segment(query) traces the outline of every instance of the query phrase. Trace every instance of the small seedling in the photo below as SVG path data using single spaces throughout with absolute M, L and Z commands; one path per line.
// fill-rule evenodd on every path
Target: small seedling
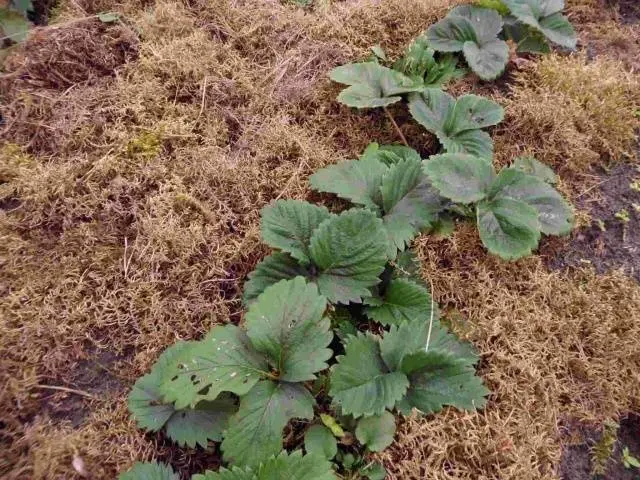
M 630 215 L 628 210 L 626 209 L 622 209 L 614 214 L 615 218 L 616 218 L 626 225 L 630 222 Z
M 625 446 L 622 451 L 622 460 L 623 464 L 626 469 L 636 468 L 640 469 L 640 460 L 631 454 L 628 447 Z

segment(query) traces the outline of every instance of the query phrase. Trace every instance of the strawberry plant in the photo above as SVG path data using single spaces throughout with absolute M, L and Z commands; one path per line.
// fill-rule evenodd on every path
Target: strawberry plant
M 470 68 L 483 80 L 492 80 L 501 75 L 505 68 L 509 57 L 509 49 L 505 41 L 498 37 L 503 27 L 502 17 L 495 10 L 466 5 L 455 8 L 442 20 L 428 28 L 426 35 L 429 45 L 435 50 L 445 52 L 462 52 Z
M 565 16 L 561 13 L 564 8 L 564 0 L 503 0 L 504 4 L 509 10 L 511 14 L 511 18 L 507 17 L 510 25 L 519 23 L 527 27 L 528 32 L 535 32 L 541 34 L 546 40 L 563 47 L 573 49 L 576 45 L 576 36 L 574 28 Z M 530 37 L 535 35 L 533 33 L 529 33 Z
M 512 167 L 504 168 L 497 174 L 491 164 L 485 159 L 466 154 L 443 154 L 432 157 L 424 163 L 424 171 L 440 194 L 454 202 L 475 207 L 475 215 L 482 242 L 489 251 L 505 259 L 516 259 L 530 254 L 537 246 L 542 233 L 549 235 L 566 235 L 572 230 L 574 218 L 571 208 L 558 192 L 548 182 L 549 178 L 548 171 L 539 168 L 531 174 L 522 171 L 523 161 L 517 162 Z
M 489 134 L 480 129 L 500 123 L 505 115 L 501 106 L 491 100 L 475 95 L 464 95 L 457 99 L 438 89 L 426 89 L 420 93 L 414 93 L 409 98 L 409 109 L 414 119 L 430 132 L 435 134 L 447 153 L 466 153 L 490 159 L 493 155 L 493 143 Z

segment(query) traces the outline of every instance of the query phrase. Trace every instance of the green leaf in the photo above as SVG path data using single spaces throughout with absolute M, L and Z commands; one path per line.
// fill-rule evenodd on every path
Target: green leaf
M 164 401 L 160 385 L 167 370 L 176 360 L 179 354 L 196 342 L 178 342 L 165 350 L 155 363 L 150 373 L 139 378 L 135 383 L 128 397 L 128 408 L 138 427 L 155 432 L 161 429 L 176 411 L 172 403 Z
M 392 279 L 406 279 L 425 287 L 428 286 L 422 277 L 420 265 L 420 261 L 414 250 L 408 249 L 403 252 L 399 253 L 394 263 L 394 267 L 392 275 Z
M 360 469 L 360 474 L 369 480 L 385 480 L 387 473 L 383 465 L 376 462 L 374 462 Z
M 329 428 L 333 435 L 338 438 L 341 438 L 345 436 L 345 432 L 338 422 L 337 422 L 335 418 L 330 415 L 326 414 L 320 414 L 320 417 L 324 425 Z
M 532 250 L 537 247 L 540 237 L 540 224 L 537 210 L 521 201 L 508 198 L 498 198 L 491 201 L 481 201 L 477 206 L 477 222 L 481 240 L 488 250 L 506 260 L 513 260 L 531 254 Z
M 395 403 L 403 397 L 408 386 L 407 376 L 400 372 L 389 372 L 381 356 L 377 337 L 370 334 L 359 334 L 349 340 L 345 349 L 345 355 L 337 357 L 337 364 L 332 367 L 331 374 L 331 386 L 330 393 L 335 403 L 341 407 L 344 414 L 351 415 L 357 418 L 363 415 L 375 415 L 382 414 L 386 408 L 392 408 Z
M 388 60 L 387 59 L 386 54 L 383 48 L 379 45 L 374 45 L 371 49 L 375 56 L 379 58 L 384 61 Z
M 461 362 L 468 366 L 476 364 L 478 360 L 478 355 L 473 345 L 462 341 L 448 331 L 434 314 L 433 321 L 414 320 L 404 322 L 398 326 L 391 326 L 388 332 L 384 334 L 380 346 L 382 358 L 389 369 L 393 371 L 399 371 L 403 360 L 407 356 L 421 351 L 436 350 L 448 352 Z M 432 329 L 429 334 L 429 325 Z
M 501 171 L 492 187 L 492 192 L 495 199 L 509 198 L 523 202 L 536 210 L 541 232 L 550 235 L 566 235 L 573 229 L 574 216 L 570 206 L 555 189 L 543 180 L 514 169 L 506 168 Z
M 209 440 L 216 441 L 221 441 L 223 432 L 226 428 L 230 418 L 238 410 L 231 396 L 224 394 L 212 401 L 201 401 L 192 409 L 177 410 L 166 423 L 166 434 L 174 441 L 180 445 L 194 448 L 197 444 L 206 449 Z
M 395 418 L 390 412 L 386 411 L 379 415 L 364 417 L 359 420 L 355 432 L 356 437 L 360 443 L 367 446 L 368 450 L 375 452 L 382 451 L 392 443 L 396 428 Z
M 339 94 L 338 101 L 350 107 L 363 108 L 372 108 L 386 106 L 401 100 L 401 94 L 419 90 L 420 86 L 415 84 L 411 79 L 401 73 L 373 62 L 366 63 L 348 64 L 333 69 L 330 74 L 331 80 L 350 86 Z
M 295 278 L 297 276 L 309 276 L 308 270 L 297 262 L 296 260 L 286 253 L 276 252 L 263 259 L 249 275 L 244 287 L 244 302 L 248 304 L 256 299 L 266 288 L 283 280 Z
M 261 210 L 261 228 L 263 241 L 274 248 L 282 250 L 304 264 L 309 264 L 309 242 L 314 231 L 322 222 L 331 216 L 328 210 L 324 207 L 314 205 L 307 202 L 296 200 L 279 200 Z
M 395 259 L 398 250 L 403 251 L 416 234 L 422 230 L 430 227 L 437 220 L 439 212 L 443 210 L 446 200 L 441 197 L 422 172 L 421 163 L 419 159 L 414 158 L 401 161 L 391 167 L 388 173 L 383 179 L 381 188 L 384 213 L 383 221 L 389 240 L 389 248 L 388 255 L 390 259 Z
M 321 293 L 334 303 L 362 302 L 362 298 L 370 295 L 369 288 L 379 284 L 379 276 L 385 268 L 387 247 L 388 243 L 381 219 L 377 218 L 374 213 L 366 210 L 353 209 L 324 221 L 312 236 L 310 252 L 313 262 L 319 271 L 316 281 Z
M 180 480 L 180 477 L 167 465 L 155 462 L 144 463 L 140 462 L 136 462 L 131 469 L 126 472 L 122 473 L 118 476 L 118 480 Z
M 513 15 L 521 22 L 535 29 L 540 32 L 550 41 L 564 47 L 574 49 L 576 46 L 577 40 L 574 28 L 565 16 L 561 13 L 564 7 L 564 0 L 503 0 Z
M 297 418 L 312 419 L 315 400 L 307 390 L 302 385 L 283 382 L 276 383 L 264 380 L 258 383 L 245 395 L 241 397 L 240 407 L 237 413 L 232 417 L 221 446 L 225 461 L 241 466 L 248 466 L 255 467 L 268 460 L 271 456 L 279 453 L 282 449 L 282 431 L 290 419 Z
M 517 44 L 517 53 L 526 53 L 545 54 L 550 52 L 550 48 L 543 34 L 540 32 L 520 22 L 514 17 L 509 15 L 504 18 L 504 24 L 503 33 L 506 38 L 511 40 Z
M 313 425 L 305 432 L 304 439 L 305 450 L 310 454 L 316 453 L 330 460 L 337 454 L 337 442 L 335 437 L 330 429 L 323 425 Z
M 212 329 L 205 339 L 188 347 L 178 355 L 175 363 L 167 368 L 160 388 L 167 402 L 175 402 L 176 409 L 196 404 L 200 399 L 215 400 L 221 392 L 230 392 L 240 396 L 245 394 L 262 378 L 269 377 L 269 369 L 266 359 L 254 349 L 246 333 L 237 326 L 229 324 L 224 326 L 217 326 Z
M 0 32 L 4 38 L 9 38 L 16 42 L 21 42 L 27 39 L 30 24 L 22 13 L 4 8 L 0 8 Z
M 436 310 L 438 308 L 433 304 L 431 296 L 426 288 L 409 280 L 403 279 L 397 279 L 391 281 L 383 295 L 383 303 L 378 306 L 368 306 L 365 311 L 366 315 L 375 321 L 387 325 L 399 325 L 405 320 L 419 320 L 428 322 L 431 317 L 432 309 Z
M 290 454 L 283 450 L 278 456 L 271 457 L 256 469 L 248 467 L 242 468 L 235 466 L 230 470 L 222 468 L 217 472 L 208 471 L 204 474 L 194 475 L 191 480 L 282 480 L 286 479 L 295 480 L 337 480 L 329 461 L 319 455 L 305 455 L 299 450 Z
M 550 184 L 557 184 L 557 177 L 551 168 L 537 160 L 532 156 L 522 156 L 516 158 L 510 168 L 512 168 L 521 171 L 526 174 L 534 176 Z
M 446 52 L 453 52 L 462 51 L 470 67 L 482 80 L 492 80 L 496 78 L 504 71 L 508 58 L 508 45 L 497 37 L 503 24 L 501 17 L 496 11 L 468 5 L 464 5 L 455 8 L 442 20 L 431 26 L 427 31 L 427 39 L 430 46 L 436 50 Z
M 424 170 L 434 186 L 445 197 L 449 198 L 455 202 L 466 203 L 476 202 L 486 197 L 495 177 L 492 165 L 481 158 L 465 154 L 442 154 L 433 156 L 428 160 L 424 162 Z
M 421 352 L 405 357 L 402 363 L 402 369 L 409 374 L 410 386 L 402 405 L 403 413 L 408 413 L 413 406 L 425 414 L 435 413 L 439 411 L 446 405 L 452 406 L 460 409 L 471 410 L 484 407 L 486 401 L 485 396 L 491 392 L 484 386 L 481 379 L 475 375 L 474 369 L 469 367 L 463 360 L 457 358 L 452 354 L 437 350 L 430 350 L 426 352 Z
M 436 135 L 448 153 L 466 153 L 489 159 L 493 153 L 493 143 L 490 136 L 479 129 L 498 124 L 503 118 L 504 112 L 501 106 L 486 98 L 474 95 L 464 95 L 456 100 L 448 94 L 440 90 L 434 89 L 426 89 L 422 92 L 411 94 L 409 98 L 409 108 L 414 119 L 432 133 Z
M 102 12 L 97 14 L 98 19 L 103 23 L 112 23 L 117 22 L 120 18 L 119 14 L 115 12 Z
M 429 88 L 442 86 L 454 78 L 458 76 L 460 72 L 457 68 L 457 60 L 454 55 L 447 54 L 436 58 L 436 53 L 434 49 L 429 46 L 429 42 L 424 35 L 416 38 L 406 51 L 402 57 L 394 63 L 393 69 L 401 72 L 408 76 L 416 83 L 420 83 L 425 87 Z
M 382 204 L 382 196 L 380 190 L 383 177 L 388 171 L 388 167 L 375 156 L 369 154 L 358 160 L 354 160 L 343 162 L 320 169 L 310 177 L 310 185 L 313 190 L 328 193 L 332 193 L 357 205 L 361 205 L 374 211 L 378 211 Z
M 266 289 L 251 306 L 246 315 L 246 323 L 247 333 L 255 349 L 264 354 L 273 368 L 278 371 L 280 380 L 294 382 L 311 380 L 315 378 L 315 373 L 328 367 L 327 362 L 334 353 L 327 347 L 333 338 L 329 319 L 324 314 L 326 307 L 326 299 L 319 294 L 316 286 L 305 282 L 304 278 L 297 277 L 292 280 L 284 280 Z
M 34 8 L 32 0 L 10 0 L 10 2 L 15 9 L 26 16 L 29 12 L 33 12 Z

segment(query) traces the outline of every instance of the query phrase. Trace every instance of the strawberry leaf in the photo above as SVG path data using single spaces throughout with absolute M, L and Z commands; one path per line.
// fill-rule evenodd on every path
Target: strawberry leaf
M 487 195 L 495 177 L 495 173 L 491 164 L 480 158 L 465 154 L 443 154 L 433 156 L 428 160 L 424 162 L 424 171 L 440 194 L 456 202 L 465 203 L 471 203 L 484 199 Z
M 261 210 L 261 223 L 262 237 L 265 243 L 290 255 L 304 265 L 310 262 L 308 249 L 311 236 L 318 226 L 331 215 L 325 207 L 321 207 L 305 202 L 297 200 L 279 200 Z
M 404 414 L 409 413 L 412 408 L 416 408 L 425 414 L 435 413 L 439 411 L 446 405 L 453 406 L 460 409 L 473 410 L 484 407 L 489 391 L 483 384 L 481 379 L 475 375 L 474 369 L 468 366 L 464 360 L 458 358 L 453 354 L 438 350 L 429 350 L 406 356 L 403 360 L 401 368 L 409 376 L 410 386 L 404 399 L 397 405 Z
M 575 30 L 567 18 L 561 13 L 564 7 L 564 0 L 504 0 L 505 4 L 516 19 L 525 24 L 540 32 L 550 41 L 561 46 L 572 49 L 576 47 L 577 40 Z
M 313 263 L 318 269 L 318 274 L 315 280 L 321 293 L 334 303 L 362 302 L 362 298 L 370 295 L 369 288 L 379 283 L 379 276 L 384 270 L 387 257 L 386 253 L 388 244 L 382 221 L 369 211 L 352 209 L 332 218 L 325 220 L 313 234 L 310 251 Z
M 293 279 L 297 276 L 309 276 L 309 270 L 301 265 L 292 257 L 288 254 L 280 252 L 276 252 L 263 259 L 249 275 L 244 287 L 244 293 L 243 298 L 245 303 L 249 304 L 257 298 L 266 288 L 283 280 Z
M 464 95 L 456 100 L 447 93 L 437 89 L 426 89 L 422 92 L 409 95 L 409 108 L 414 119 L 429 131 L 437 136 L 447 153 L 467 153 L 480 157 L 490 159 L 493 153 L 493 143 L 489 135 L 480 129 L 497 124 L 502 121 L 504 114 L 502 107 L 493 101 L 477 95 Z
M 140 462 L 136 462 L 131 469 L 126 472 L 122 473 L 118 476 L 118 480 L 180 480 L 179 475 L 173 472 L 173 470 L 167 465 L 155 462 L 144 463 Z
M 390 412 L 386 411 L 379 415 L 375 415 L 361 418 L 358 422 L 355 432 L 356 437 L 360 443 L 367 446 L 368 450 L 375 452 L 382 451 L 392 443 L 396 428 L 395 418 Z
M 469 66 L 482 80 L 492 80 L 496 78 L 504 71 L 508 58 L 509 49 L 506 43 L 497 37 L 503 26 L 502 18 L 495 10 L 464 5 L 455 8 L 442 20 L 431 26 L 427 31 L 427 39 L 430 46 L 436 50 L 446 52 L 455 52 L 462 51 Z
M 193 343 L 179 354 L 175 362 L 167 368 L 161 384 L 161 389 L 166 401 L 175 402 L 176 408 L 183 408 L 190 405 L 195 405 L 200 399 L 215 400 L 221 392 L 229 392 L 239 395 L 245 395 L 260 379 L 270 376 L 266 359 L 254 349 L 246 333 L 236 326 L 231 324 L 223 326 L 215 326 L 203 341 Z
M 373 320 L 386 325 L 398 325 L 407 320 L 417 320 L 423 322 L 428 322 L 431 316 L 432 310 L 432 300 L 431 296 L 426 288 L 409 280 L 403 279 L 391 280 L 382 297 L 382 304 L 374 306 L 368 306 L 365 311 L 366 315 Z M 437 307 L 433 305 L 435 317 L 437 318 Z
M 316 454 L 321 455 L 329 460 L 330 460 L 337 454 L 337 442 L 335 437 L 330 429 L 323 425 L 313 425 L 305 432 L 304 439 L 304 444 L 306 452 L 310 454 Z
M 377 337 L 370 334 L 360 334 L 350 339 L 345 348 L 345 355 L 337 357 L 338 363 L 331 368 L 331 384 L 330 393 L 335 403 L 341 407 L 343 414 L 357 416 L 381 414 L 387 408 L 392 408 L 394 404 L 402 398 L 408 386 L 407 376 L 400 372 L 390 372 L 386 366 L 381 356 Z
M 297 277 L 293 280 L 282 281 L 268 288 L 264 292 L 249 309 L 246 316 L 247 333 L 254 347 L 268 358 L 270 365 L 278 371 L 280 380 L 294 382 L 310 380 L 315 378 L 314 373 L 329 367 L 326 362 L 332 355 L 332 351 L 327 348 L 333 337 L 330 328 L 330 321 L 324 314 L 326 307 L 326 299 L 318 294 L 317 286 L 306 283 L 302 277 Z
M 271 456 L 279 453 L 282 449 L 282 431 L 290 419 L 297 418 L 312 419 L 315 400 L 307 390 L 302 385 L 283 382 L 275 382 L 264 380 L 258 383 L 245 395 L 241 399 L 239 411 L 230 419 L 230 425 L 221 446 L 225 460 L 237 465 L 255 467 L 268 460 Z
M 281 480 L 285 479 L 298 480 L 337 480 L 329 461 L 321 456 L 313 454 L 302 455 L 302 451 L 298 450 L 290 454 L 285 451 L 268 459 L 257 468 L 246 467 L 242 468 L 233 466 L 231 470 L 222 468 L 217 472 L 208 471 L 203 474 L 194 475 L 191 480 Z

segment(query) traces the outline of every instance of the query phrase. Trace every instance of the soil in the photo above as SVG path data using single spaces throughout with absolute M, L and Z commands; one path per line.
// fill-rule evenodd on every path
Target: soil
M 634 24 L 640 22 L 640 2 L 637 0 L 622 0 L 618 3 L 621 20 L 622 24 Z
M 95 351 L 90 353 L 90 357 L 77 363 L 76 367 L 70 373 L 75 389 L 86 392 L 96 398 L 103 399 L 108 396 L 116 396 L 124 391 L 127 381 L 118 377 L 116 372 L 118 363 L 125 358 L 108 351 Z M 88 398 L 75 394 L 57 394 L 44 401 L 44 408 L 48 413 L 50 417 L 59 421 L 64 420 L 70 421 L 73 427 L 77 427 L 82 424 L 90 409 Z
M 568 267 L 580 267 L 590 263 L 599 273 L 621 268 L 630 276 L 640 281 L 640 170 L 636 166 L 625 164 L 616 167 L 606 173 L 602 173 L 599 182 L 599 194 L 596 199 L 589 202 L 579 198 L 576 203 L 578 208 L 589 211 L 592 221 L 590 226 L 575 231 L 568 245 L 549 261 L 548 266 L 553 269 L 560 269 Z M 592 196 L 588 193 L 585 197 Z
M 591 449 L 600 439 L 602 434 L 595 429 L 585 426 L 577 427 L 578 434 L 583 437 L 583 442 L 566 447 L 563 453 L 559 469 L 561 480 L 640 480 L 640 471 L 633 468 L 629 469 L 625 468 L 621 460 L 623 447 L 627 447 L 631 455 L 640 459 L 640 416 L 632 415 L 620 422 L 620 427 L 618 431 L 618 438 L 613 449 L 613 454 L 608 461 L 605 474 L 600 476 L 592 475 Z

